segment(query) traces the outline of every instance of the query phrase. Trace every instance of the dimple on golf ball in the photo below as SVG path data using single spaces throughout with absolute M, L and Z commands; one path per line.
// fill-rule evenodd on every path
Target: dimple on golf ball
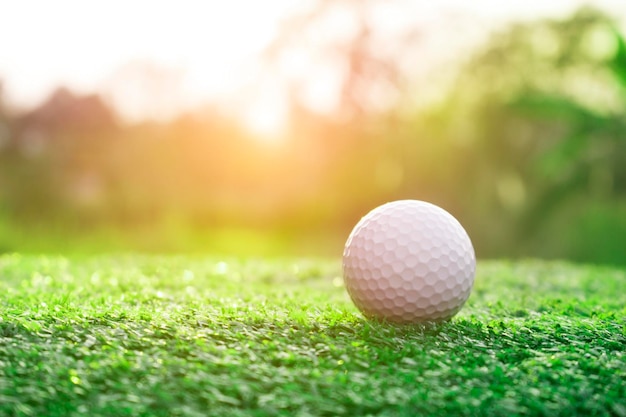
M 455 315 L 468 299 L 473 285 L 476 265 L 475 255 L 471 240 L 462 226 L 451 214 L 436 205 L 416 200 L 401 200 L 385 204 L 372 210 L 359 221 L 352 231 L 346 243 L 343 255 L 343 269 L 344 283 L 351 298 L 360 311 L 367 317 L 401 323 L 411 323 L 446 320 Z

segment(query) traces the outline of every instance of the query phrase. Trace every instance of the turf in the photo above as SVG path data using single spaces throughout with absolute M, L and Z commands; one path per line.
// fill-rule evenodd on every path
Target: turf
M 626 416 L 626 274 L 624 270 L 555 262 L 480 262 L 473 294 L 463 310 L 449 322 L 436 325 L 399 326 L 365 321 L 347 298 L 340 279 L 341 269 L 339 260 L 228 260 L 185 257 L 113 256 L 83 259 L 8 255 L 0 257 L 0 416 L 204 416 L 343 415 L 354 416 L 537 415 L 556 416 L 589 415 Z

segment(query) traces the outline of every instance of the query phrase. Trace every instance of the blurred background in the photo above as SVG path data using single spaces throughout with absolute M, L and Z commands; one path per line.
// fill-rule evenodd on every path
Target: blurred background
M 443 0 L 436 2 L 399 0 L 145 1 L 82 2 L 77 0 L 0 2 L 0 251 L 79 253 L 131 251 L 166 253 L 339 256 L 348 233 L 361 216 L 387 200 L 424 199 L 448 209 L 467 228 L 480 258 L 541 257 L 626 265 L 626 6 L 623 1 L 551 1 Z

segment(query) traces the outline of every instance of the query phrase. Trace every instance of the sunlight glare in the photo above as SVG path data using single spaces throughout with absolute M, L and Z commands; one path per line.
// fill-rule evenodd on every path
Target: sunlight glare
M 243 119 L 246 126 L 260 141 L 267 143 L 275 143 L 279 142 L 286 127 L 288 114 L 288 110 L 286 101 L 279 91 L 262 91 L 257 94 L 254 100 L 248 103 L 243 111 Z
M 18 108 L 31 106 L 42 100 L 61 84 L 78 92 L 101 92 L 106 94 L 119 83 L 119 92 L 113 103 L 131 116 L 141 114 L 145 109 L 138 107 L 159 105 L 157 109 L 148 108 L 146 114 L 169 114 L 188 109 L 210 100 L 215 102 L 232 96 L 249 80 L 258 63 L 258 56 L 275 36 L 281 18 L 296 7 L 286 0 L 271 0 L 257 3 L 241 0 L 227 2 L 187 0 L 156 2 L 141 0 L 130 2 L 114 1 L 94 4 L 75 0 L 62 0 L 52 3 L 24 0 L 3 11 L 3 23 L 0 29 L 0 49 L 6 59 L 0 60 L 0 76 L 5 78 L 5 93 Z M 153 97 L 155 90 L 139 86 L 130 92 L 135 95 L 128 100 L 124 96 L 124 85 L 141 77 L 128 78 L 130 65 L 136 65 L 135 71 L 148 66 L 176 74 L 178 78 L 158 92 L 159 97 Z M 171 97 L 164 105 L 163 95 Z M 137 98 L 139 92 L 146 97 Z M 110 22 L 115 22 L 113 31 Z

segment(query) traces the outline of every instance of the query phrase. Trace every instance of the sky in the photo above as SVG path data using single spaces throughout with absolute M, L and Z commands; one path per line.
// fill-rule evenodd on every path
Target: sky
M 144 0 L 123 1 L 39 0 L 0 0 L 0 73 L 5 101 L 17 108 L 26 108 L 39 102 L 60 84 L 80 93 L 99 92 L 129 119 L 140 119 L 144 117 L 166 118 L 181 110 L 209 102 L 231 103 L 250 124 L 261 130 L 274 128 L 281 122 L 285 112 L 284 88 L 278 79 L 259 81 L 262 72 L 259 57 L 276 36 L 285 18 L 306 10 L 315 1 L 266 0 L 262 1 L 244 0 L 218 1 L 164 0 L 159 2 Z M 533 19 L 544 16 L 563 16 L 585 2 L 625 17 L 626 11 L 624 0 L 600 0 L 583 2 L 578 0 L 440 0 L 436 1 L 397 0 L 379 14 L 379 25 L 389 31 L 403 25 L 419 25 L 429 33 L 424 48 L 431 59 L 422 60 L 433 65 L 442 50 L 455 51 L 486 36 L 488 31 L 513 19 Z M 331 107 L 336 93 L 337 78 L 330 66 L 318 65 L 310 58 L 286 65 L 287 76 L 322 80 L 307 92 L 312 107 Z M 451 31 L 445 20 L 458 15 L 473 23 L 462 32 Z M 339 20 L 328 24 L 328 32 L 338 34 L 346 23 Z M 422 71 L 428 70 L 428 64 L 422 64 Z

